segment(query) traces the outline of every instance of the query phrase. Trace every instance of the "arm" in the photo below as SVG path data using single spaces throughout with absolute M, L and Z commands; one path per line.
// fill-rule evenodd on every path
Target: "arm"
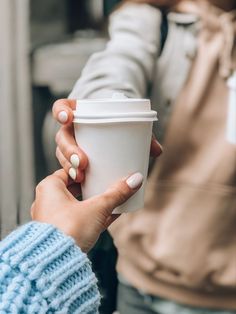
M 138 190 L 142 184 L 143 177 L 139 172 L 119 181 L 102 194 L 93 197 L 88 200 L 81 202 L 76 199 L 81 192 L 79 184 L 73 183 L 62 169 L 42 181 L 36 189 L 36 197 L 31 209 L 31 214 L 34 221 L 25 225 L 13 232 L 0 243 L 0 313 L 28 313 L 32 314 L 55 313 L 98 313 L 100 297 L 96 284 L 97 280 L 92 271 L 90 263 L 85 253 L 93 247 L 99 236 L 118 216 L 112 214 L 113 209 L 122 204 Z
M 31 222 L 15 231 L 2 241 L 0 247 L 0 313 L 47 313 L 48 310 L 55 311 L 63 311 L 67 313 L 74 313 L 75 309 L 80 312 L 85 311 L 85 313 L 97 313 L 100 299 L 100 297 L 96 283 L 97 281 L 87 257 L 80 249 L 72 238 L 67 236 L 51 225 L 35 222 Z
M 114 91 L 119 91 L 132 98 L 142 98 L 146 96 L 148 84 L 152 81 L 152 77 L 157 58 L 160 48 L 160 26 L 162 17 L 159 10 L 146 4 L 127 3 L 122 7 L 111 15 L 110 24 L 109 23 L 110 40 L 105 50 L 92 56 L 86 66 L 81 77 L 77 82 L 69 97 L 72 99 L 63 99 L 55 102 L 53 108 L 53 114 L 55 119 L 62 124 L 56 136 L 57 148 L 56 155 L 60 163 L 67 173 L 70 173 L 71 177 L 78 182 L 83 182 L 85 175 L 85 171 L 87 163 L 87 158 L 85 154 L 75 142 L 73 126 L 73 111 L 76 105 L 75 99 L 90 98 L 108 98 L 112 95 Z M 159 156 L 162 150 L 160 146 L 155 139 L 152 139 L 151 154 L 156 157 Z M 74 156 L 79 162 L 74 163 Z
M 101 98 L 110 97 L 113 91 L 121 91 L 129 97 L 144 97 L 146 93 L 148 83 L 151 82 L 155 63 L 160 49 L 160 26 L 162 17 L 159 10 L 146 4 L 127 3 L 111 15 L 109 25 L 109 31 L 110 39 L 105 50 L 95 54 L 91 57 L 84 69 L 81 77 L 77 82 L 69 98 Z

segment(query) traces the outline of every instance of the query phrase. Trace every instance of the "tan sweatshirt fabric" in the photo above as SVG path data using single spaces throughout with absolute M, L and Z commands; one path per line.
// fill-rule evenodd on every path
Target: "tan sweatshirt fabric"
M 226 15 L 219 11 L 207 6 L 207 14 L 202 10 L 197 13 L 202 21 L 199 25 L 198 50 L 186 82 L 176 102 L 168 124 L 164 145 L 164 153 L 156 163 L 150 177 L 146 190 L 146 199 L 145 208 L 135 213 L 124 215 L 110 228 L 119 252 L 118 272 L 134 286 L 148 293 L 191 305 L 236 310 L 236 146 L 228 143 L 225 138 L 226 119 L 227 115 L 228 90 L 225 80 L 235 67 L 234 42 L 232 42 L 232 28 L 235 32 L 235 23 L 232 14 Z M 227 21 L 226 27 L 222 20 Z

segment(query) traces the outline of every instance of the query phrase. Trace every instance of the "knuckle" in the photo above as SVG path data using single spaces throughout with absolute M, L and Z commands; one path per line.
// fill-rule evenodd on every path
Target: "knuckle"
M 53 175 L 50 175 L 44 179 L 40 182 L 38 184 L 35 189 L 36 195 L 38 194 L 45 193 L 43 192 L 47 191 L 54 179 L 53 180 Z
M 64 158 L 61 158 L 63 159 L 59 160 L 61 164 L 61 165 L 66 172 L 67 173 L 68 173 L 70 168 L 72 167 L 70 162 L 66 160 L 68 159 Z
M 117 186 L 113 188 L 113 193 L 112 193 L 116 202 L 119 204 L 121 204 L 125 202 L 128 198 L 129 194 L 127 187 L 123 184 L 118 186 Z
M 30 210 L 30 214 L 32 219 L 34 219 L 35 207 L 35 202 L 34 202 L 31 207 Z
M 56 154 L 55 152 L 56 157 L 61 165 L 62 167 L 64 163 L 64 158 L 62 158 L 62 153 L 60 151 L 59 147 L 56 148 Z
M 64 99 L 58 99 L 53 103 L 53 107 L 55 108 L 62 105 L 65 101 Z
M 58 145 L 56 148 L 55 154 L 58 160 L 60 157 L 60 151 Z
M 54 101 L 53 105 L 54 107 L 58 105 L 58 103 L 59 105 L 61 100 L 60 99 L 56 99 L 58 100 Z
M 71 166 L 69 162 L 64 158 L 59 156 L 58 160 L 60 164 L 66 172 L 68 172 Z
M 61 129 L 59 129 L 56 134 L 55 137 L 55 142 L 59 145 L 61 138 Z
M 120 186 L 115 186 L 105 193 L 104 192 L 103 198 L 104 204 L 106 204 L 109 206 L 107 207 L 117 206 L 124 203 L 129 197 L 130 195 L 128 188 L 124 185 Z
M 120 203 L 124 203 L 127 199 L 127 195 L 126 191 L 122 189 L 118 189 L 116 193 L 117 193 L 117 202 Z
M 66 160 L 62 166 L 66 173 L 69 173 L 70 167 L 71 169 L 71 164 L 68 162 Z
M 104 193 L 102 197 L 101 196 L 102 203 L 107 204 L 109 204 L 111 199 L 110 195 L 108 193 Z
M 43 181 L 45 180 L 41 181 L 36 187 L 35 190 L 36 194 L 40 194 L 44 189 L 45 182 Z
M 64 156 L 66 158 L 69 160 L 69 159 L 73 153 L 77 151 L 75 147 L 66 141 L 66 140 L 63 136 L 63 134 L 61 130 L 59 130 L 56 135 L 55 138 L 56 143 L 61 152 Z

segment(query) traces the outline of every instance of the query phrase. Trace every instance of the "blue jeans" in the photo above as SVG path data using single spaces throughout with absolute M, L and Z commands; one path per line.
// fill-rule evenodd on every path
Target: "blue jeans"
M 157 297 L 145 294 L 141 292 L 124 282 L 119 282 L 118 289 L 118 294 L 117 307 L 119 314 L 236 314 L 236 311 L 219 310 L 199 308 L 192 307 L 183 305 L 167 300 Z

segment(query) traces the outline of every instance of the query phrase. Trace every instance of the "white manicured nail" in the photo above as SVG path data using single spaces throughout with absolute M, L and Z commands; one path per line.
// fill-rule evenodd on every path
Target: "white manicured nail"
M 74 180 L 75 180 L 77 175 L 76 170 L 77 169 L 71 168 L 69 170 L 69 176 Z
M 66 111 L 61 111 L 58 115 L 58 120 L 62 123 L 63 123 L 67 122 L 68 118 L 68 115 Z
M 77 154 L 72 154 L 70 158 L 70 162 L 71 162 L 73 168 L 77 169 L 79 167 L 80 161 L 80 160 Z
M 126 180 L 126 182 L 131 189 L 135 189 L 141 185 L 143 181 L 143 175 L 140 173 L 136 173 L 132 175 Z

